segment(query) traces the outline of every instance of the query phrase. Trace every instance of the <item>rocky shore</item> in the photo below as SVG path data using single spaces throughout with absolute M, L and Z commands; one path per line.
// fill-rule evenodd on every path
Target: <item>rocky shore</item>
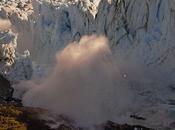
M 53 115 L 46 110 L 39 108 L 24 107 L 19 105 L 18 103 L 12 102 L 4 103 L 6 102 L 0 102 L 0 130 L 46 130 L 92 130 L 90 129 L 81 127 L 77 127 L 72 124 L 70 120 L 63 116 L 54 116 L 57 118 L 53 119 L 49 119 L 45 120 L 42 118 L 40 118 L 44 115 L 51 116 Z M 96 130 L 155 130 L 153 129 L 138 125 L 120 124 L 110 121 L 107 121 L 107 122 L 100 125 L 96 125 L 93 129 Z

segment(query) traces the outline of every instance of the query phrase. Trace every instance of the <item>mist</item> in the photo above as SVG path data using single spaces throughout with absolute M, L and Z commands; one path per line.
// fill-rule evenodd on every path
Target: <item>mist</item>
M 56 63 L 53 70 L 44 78 L 39 83 L 35 83 L 35 81 L 31 81 L 22 83 L 28 90 L 24 95 L 22 99 L 24 105 L 28 106 L 32 106 L 45 108 L 57 113 L 66 115 L 74 120 L 81 125 L 88 125 L 96 123 L 101 123 L 107 120 L 113 120 L 117 117 L 115 116 L 125 112 L 129 107 L 131 102 L 132 96 L 127 87 L 125 80 L 119 70 L 109 47 L 108 41 L 105 37 L 101 36 L 100 37 L 94 36 L 84 36 L 79 43 L 75 42 L 71 43 L 61 51 L 57 53 L 56 58 Z
M 28 81 L 21 81 L 18 85 L 14 87 L 15 91 L 13 96 L 20 97 L 24 106 L 40 107 L 46 109 L 59 115 L 63 115 L 67 117 L 79 126 L 90 126 L 103 123 L 108 120 L 111 120 L 120 123 L 124 123 L 128 122 L 133 123 L 133 121 L 129 116 L 134 114 L 142 116 L 147 119 L 144 124 L 148 125 L 163 121 L 170 121 L 175 119 L 170 119 L 167 112 L 162 116 L 160 118 L 160 113 L 165 110 L 162 104 L 170 99 L 174 98 L 174 92 L 169 90 L 168 86 L 175 82 L 172 74 L 172 77 L 167 70 L 163 69 L 166 66 L 158 67 L 149 67 L 142 63 L 135 55 L 135 53 L 130 53 L 130 55 L 125 55 L 118 50 L 111 50 L 108 40 L 103 36 L 94 36 L 83 36 L 79 42 L 74 42 L 70 43 L 62 50 L 57 52 L 55 58 L 55 62 L 47 66 L 43 73 L 42 77 L 39 78 L 34 74 L 32 79 Z M 154 114 L 151 111 L 157 110 Z M 153 119 L 157 119 L 154 122 Z
M 11 22 L 9 20 L 5 19 L 0 19 L 0 31 L 4 31 L 9 30 L 11 26 Z

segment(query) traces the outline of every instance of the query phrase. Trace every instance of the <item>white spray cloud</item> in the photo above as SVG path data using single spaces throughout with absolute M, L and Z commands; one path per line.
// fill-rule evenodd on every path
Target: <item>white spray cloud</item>
M 35 84 L 33 80 L 27 83 L 23 83 L 24 86 L 27 86 L 29 90 L 25 93 L 23 97 L 23 101 L 24 105 L 40 107 L 48 109 L 53 111 L 59 114 L 65 114 L 72 118 L 76 121 L 82 125 L 88 124 L 99 123 L 108 120 L 112 120 L 116 118 L 118 114 L 125 111 L 130 105 L 131 95 L 126 87 L 127 86 L 123 80 L 125 80 L 120 72 L 117 67 L 116 61 L 112 54 L 108 44 L 108 40 L 104 37 L 88 36 L 84 36 L 79 43 L 71 43 L 60 52 L 56 56 L 56 64 L 51 74 L 49 74 L 47 78 L 43 79 L 39 84 Z
M 11 26 L 11 22 L 8 20 L 4 19 L 0 19 L 0 31 L 2 31 L 9 30 Z

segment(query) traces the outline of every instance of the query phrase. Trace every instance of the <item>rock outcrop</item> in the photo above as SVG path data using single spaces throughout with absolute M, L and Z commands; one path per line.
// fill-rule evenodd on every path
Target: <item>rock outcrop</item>
M 1 75 L 0 76 L 0 102 L 4 100 L 5 99 L 10 98 L 8 97 L 12 97 L 13 92 L 13 88 L 11 87 L 10 82 Z

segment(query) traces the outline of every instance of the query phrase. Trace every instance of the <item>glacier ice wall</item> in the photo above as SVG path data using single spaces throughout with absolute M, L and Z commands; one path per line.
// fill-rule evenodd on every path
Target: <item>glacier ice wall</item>
M 30 78 L 32 75 L 32 63 L 30 59 L 30 53 L 27 51 L 25 51 L 25 53 L 23 55 L 18 53 L 16 50 L 17 46 L 17 41 L 16 43 L 17 38 L 17 34 L 13 33 L 10 28 L 10 23 L 8 20 L 4 20 L 0 19 L 1 24 L 0 25 L 0 63 L 0 74 L 7 78 L 7 79 L 13 83 L 19 82 L 21 80 L 30 79 Z
M 112 49 L 116 52 L 125 53 L 126 56 L 132 56 L 136 57 L 144 64 L 148 66 L 166 65 L 173 70 L 174 66 L 174 59 L 173 61 L 174 53 L 174 35 L 175 31 L 174 27 L 175 21 L 174 16 L 175 4 L 175 0 L 152 0 L 154 1 L 145 0 L 141 1 L 137 0 L 106 0 L 96 1 L 82 0 L 66 2 L 60 1 L 53 3 L 41 0 L 32 0 L 33 6 L 30 4 L 26 4 L 23 8 L 23 5 L 18 11 L 11 7 L 3 7 L 0 12 L 0 15 L 4 17 L 9 18 L 13 26 L 18 33 L 18 51 L 22 52 L 28 48 L 31 53 L 33 60 L 44 63 L 50 63 L 54 57 L 55 53 L 66 46 L 66 44 L 72 41 L 77 41 L 84 35 L 98 34 L 107 36 L 110 42 Z
M 53 58 L 56 52 L 62 48 L 71 41 L 78 40 L 84 35 L 96 34 L 108 36 L 112 49 L 120 51 L 120 54 L 124 52 L 126 56 L 133 55 L 139 59 L 143 63 L 149 66 L 154 65 L 168 64 L 172 69 L 174 65 L 174 61 L 172 59 L 174 56 L 174 35 L 175 31 L 174 27 L 175 21 L 175 16 L 174 12 L 175 4 L 174 0 L 155 0 L 151 1 L 145 0 L 141 1 L 137 0 L 113 0 L 109 1 L 105 0 L 101 0 L 97 6 L 94 2 L 87 1 L 77 1 L 70 3 L 59 2 L 55 5 L 48 2 L 43 2 L 35 0 L 33 2 L 34 14 L 30 17 L 27 25 L 23 25 L 20 31 L 24 37 L 29 37 L 31 43 L 29 49 L 33 52 L 31 52 L 35 61 L 46 63 L 49 63 Z M 28 27 L 28 32 L 27 32 L 22 32 L 26 30 L 24 27 Z M 22 26 L 19 25 L 16 27 L 20 28 Z M 29 32 L 31 33 L 29 36 Z

